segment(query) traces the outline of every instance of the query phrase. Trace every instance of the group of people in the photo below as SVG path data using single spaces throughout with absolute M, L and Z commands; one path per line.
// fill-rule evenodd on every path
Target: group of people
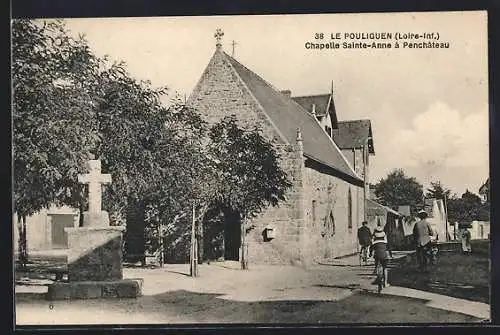
M 390 250 L 388 250 L 388 244 L 387 237 L 382 226 L 379 223 L 372 234 L 370 229 L 369 229 L 367 221 L 363 221 L 361 226 L 358 230 L 358 240 L 361 247 L 361 251 L 362 255 L 366 248 L 369 250 L 369 257 L 373 257 L 375 261 L 375 270 L 379 263 L 383 266 L 385 282 L 384 285 L 385 287 L 389 286 L 388 281 L 388 277 L 387 264 L 390 256 Z
M 384 269 L 386 284 L 387 287 L 387 265 L 389 258 L 392 258 L 392 252 L 388 247 L 388 243 L 387 236 L 381 224 L 377 224 L 377 226 L 372 233 L 366 221 L 362 221 L 362 226 L 358 230 L 358 241 L 361 247 L 361 254 L 367 249 L 369 250 L 369 257 L 373 257 L 375 261 L 375 269 L 380 262 Z M 426 211 L 422 210 L 417 213 L 417 216 L 420 220 L 416 222 L 413 231 L 413 237 L 415 244 L 418 264 L 421 271 L 426 271 L 428 262 L 427 252 L 435 238 L 435 234 L 431 224 L 427 221 L 428 215 Z

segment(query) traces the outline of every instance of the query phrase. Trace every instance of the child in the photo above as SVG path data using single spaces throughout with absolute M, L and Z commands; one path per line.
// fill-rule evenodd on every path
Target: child
M 388 276 L 387 265 L 389 256 L 387 249 L 387 237 L 381 226 L 377 226 L 374 231 L 372 243 L 370 247 L 370 257 L 374 256 L 375 262 L 375 269 L 379 263 L 379 261 L 382 265 L 384 270 L 385 277 L 385 281 L 384 286 L 387 287 L 389 286 L 388 281 Z

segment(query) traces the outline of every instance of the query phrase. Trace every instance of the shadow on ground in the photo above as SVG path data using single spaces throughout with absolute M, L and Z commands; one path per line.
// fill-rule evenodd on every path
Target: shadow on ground
M 59 311 L 68 315 L 78 314 L 78 310 L 94 311 L 98 313 L 113 313 L 121 315 L 132 324 L 136 322 L 140 323 L 141 315 L 146 315 L 160 323 L 290 323 L 296 324 L 305 323 L 310 324 L 365 323 L 427 323 L 432 322 L 453 323 L 476 322 L 480 320 L 470 316 L 429 307 L 424 304 L 428 301 L 412 298 L 381 295 L 364 291 L 358 291 L 339 301 L 290 300 L 246 302 L 222 299 L 221 294 L 205 293 L 199 293 L 182 290 L 177 290 L 154 295 L 141 297 L 136 299 L 94 300 L 80 300 L 76 303 L 69 301 L 55 301 L 52 313 Z M 31 300 L 29 306 L 38 305 L 42 308 L 51 302 Z M 22 308 L 23 303 L 16 294 L 17 308 Z M 62 316 L 61 320 L 70 320 Z
M 392 285 L 406 287 L 468 300 L 490 304 L 490 257 L 488 252 L 484 252 L 484 247 L 469 255 L 458 252 L 440 252 L 438 264 L 430 266 L 427 272 L 422 273 L 417 270 L 416 264 L 401 264 L 395 267 L 390 271 L 389 278 L 389 283 Z

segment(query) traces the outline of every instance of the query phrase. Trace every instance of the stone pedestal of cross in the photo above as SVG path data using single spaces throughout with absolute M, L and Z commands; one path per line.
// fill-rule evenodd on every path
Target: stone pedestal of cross
M 110 174 L 101 174 L 101 164 L 100 160 L 88 160 L 87 167 L 90 173 L 82 175 L 78 175 L 78 179 L 79 183 L 88 184 L 89 193 L 89 210 L 84 213 L 84 218 L 83 223 L 84 227 L 107 226 L 109 225 L 109 217 L 108 213 L 102 210 L 102 184 L 110 184 L 112 179 Z
M 64 228 L 68 238 L 68 251 L 67 260 L 68 282 L 57 282 L 48 286 L 47 300 L 109 298 L 134 298 L 142 295 L 142 279 L 123 279 L 123 268 L 122 264 L 123 258 L 122 245 L 124 226 L 109 226 L 109 214 L 101 209 L 101 185 L 111 183 L 111 176 L 107 174 L 101 174 L 101 162 L 97 160 L 90 160 L 87 165 L 89 173 L 78 176 L 78 181 L 89 185 L 89 210 L 83 213 L 84 217 L 84 226 L 75 228 Z

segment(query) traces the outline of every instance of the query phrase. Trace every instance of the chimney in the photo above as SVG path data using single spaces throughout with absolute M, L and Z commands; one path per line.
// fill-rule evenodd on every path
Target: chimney
M 291 98 L 291 90 L 282 90 L 281 93 L 289 98 Z
M 313 116 L 316 116 L 316 110 L 315 109 L 316 105 L 314 104 L 312 104 L 312 112 L 311 112 Z

